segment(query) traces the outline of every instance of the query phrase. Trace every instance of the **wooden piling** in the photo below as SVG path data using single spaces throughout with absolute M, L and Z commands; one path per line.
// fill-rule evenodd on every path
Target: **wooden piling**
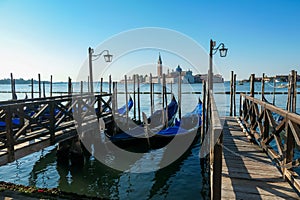
M 153 89 L 152 78 L 152 73 L 150 73 L 150 77 L 149 81 L 150 87 L 150 108 L 151 110 L 150 111 L 152 117 L 154 111 L 153 98 L 153 91 L 154 93 Z
M 45 86 L 45 81 L 43 81 L 43 97 L 45 98 L 46 97 Z
M 51 78 L 53 78 L 51 74 L 50 79 L 50 97 L 52 97 L 53 89 L 53 79 Z
M 15 92 L 14 87 L 15 89 L 14 84 L 13 73 L 10 74 L 11 78 L 11 91 L 13 101 L 15 98 Z
M 255 74 L 251 74 L 250 81 L 250 96 L 253 97 L 254 97 L 255 89 Z
M 112 80 L 112 78 L 110 74 L 109 76 L 109 94 L 111 94 Z
M 140 107 L 140 78 L 138 74 L 137 76 L 137 85 L 138 89 L 137 87 L 138 92 L 137 90 L 138 94 L 138 118 L 139 122 L 141 122 L 141 118 Z
M 34 96 L 34 81 L 32 77 L 31 82 L 31 97 L 33 100 Z
M 292 92 L 291 85 L 291 81 L 292 83 L 291 79 L 291 75 L 289 73 L 288 82 L 288 91 L 287 102 L 286 109 L 287 111 L 291 111 L 291 90 Z
M 102 96 L 103 92 L 103 76 L 100 80 L 100 93 Z
M 104 94 L 103 93 L 103 78 L 101 78 L 100 81 L 100 95 Z M 100 98 L 98 101 L 98 107 L 99 113 L 102 113 L 102 103 Z
M 55 144 L 55 101 L 51 101 L 49 104 L 50 116 L 50 120 L 49 118 L 50 122 L 49 126 L 50 136 L 50 141 L 52 145 Z
M 167 94 L 166 80 L 166 76 L 167 75 L 163 74 L 163 82 L 164 96 L 165 102 L 166 112 L 165 110 L 166 114 L 165 127 L 168 127 L 168 117 L 169 119 L 168 112 L 168 108 L 167 103 L 168 105 Z
M 117 112 L 118 106 L 118 84 L 119 83 L 115 82 L 115 108 Z
M 296 113 L 296 106 L 297 90 L 297 71 L 293 70 L 292 70 L 293 81 L 292 86 L 293 84 L 293 91 L 292 106 L 292 112 Z
M 68 78 L 68 95 L 71 95 L 72 93 L 72 80 L 69 76 Z
M 12 122 L 12 114 L 10 106 L 9 108 L 8 106 L 5 114 L 6 132 L 7 144 L 6 142 L 8 154 L 8 162 L 11 162 L 15 160 L 14 146 L 14 142 Z
M 165 91 L 164 88 L 164 83 L 163 78 L 162 76 L 160 81 L 161 85 L 161 91 L 162 105 L 162 125 L 165 125 L 165 118 L 166 120 L 165 114 L 166 114 L 164 109 L 165 105 L 165 100 L 164 96 L 165 98 L 164 91 Z
M 125 97 L 126 111 L 126 127 L 128 127 L 128 116 L 129 112 L 128 101 L 128 95 L 127 80 L 127 76 L 126 75 L 124 76 L 125 80 Z
M 230 114 L 228 115 L 233 116 L 233 80 L 234 76 L 233 78 L 234 74 L 234 73 L 235 72 L 231 71 L 230 86 Z
M 276 90 L 276 80 L 274 76 L 273 81 L 273 105 L 275 105 L 275 99 L 276 97 L 275 98 L 276 94 L 275 96 Z
M 264 97 L 265 85 L 265 79 L 264 81 L 265 77 L 265 73 L 263 73 L 261 83 L 261 100 L 264 101 Z
M 39 73 L 38 76 L 38 82 L 39 94 L 39 98 L 41 98 L 41 77 Z
M 135 121 L 136 119 L 136 76 L 134 73 L 133 78 L 133 96 L 134 100 L 133 98 L 134 103 L 134 107 L 133 105 L 134 111 L 134 117 L 133 117 Z
M 80 93 L 82 96 L 83 92 L 83 81 L 81 81 L 80 84 Z
M 182 88 L 181 87 L 182 83 L 181 76 L 181 72 L 179 72 L 178 81 L 178 115 L 180 120 L 181 118 L 181 106 L 182 92 L 181 93 Z
M 203 140 L 204 142 L 204 137 L 206 132 L 205 131 L 206 126 L 205 128 L 206 120 L 206 95 L 207 97 L 206 90 L 206 82 L 204 79 L 202 82 L 202 95 L 203 93 L 202 98 L 202 114 L 201 118 L 202 122 L 201 129 L 201 141 L 200 141 L 202 145 Z
M 233 111 L 235 117 L 236 115 L 236 74 L 234 74 L 233 83 Z
M 112 114 L 115 114 L 116 107 L 114 106 L 116 106 L 115 101 L 116 91 L 116 87 L 115 82 L 111 83 L 113 84 L 113 88 L 112 99 Z

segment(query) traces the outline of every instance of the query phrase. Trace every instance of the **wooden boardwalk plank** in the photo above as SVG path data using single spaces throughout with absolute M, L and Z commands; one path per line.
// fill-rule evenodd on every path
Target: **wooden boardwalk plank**
M 284 181 L 280 172 L 275 165 L 261 149 L 260 147 L 249 142 L 239 125 L 236 119 L 232 117 L 225 117 L 224 132 L 222 166 L 222 199 L 295 199 L 299 199 L 298 195 L 292 188 L 288 182 Z

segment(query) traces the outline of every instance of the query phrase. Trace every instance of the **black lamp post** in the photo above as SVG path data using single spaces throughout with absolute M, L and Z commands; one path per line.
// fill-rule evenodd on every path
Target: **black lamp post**
M 208 81 L 209 89 L 212 90 L 213 88 L 213 69 L 212 71 L 213 65 L 213 56 L 219 49 L 220 55 L 220 57 L 226 57 L 228 49 L 229 48 L 225 48 L 225 45 L 222 43 L 220 43 L 216 48 L 216 42 L 212 40 L 210 40 L 210 47 L 209 62 L 209 66 Z
M 105 62 L 111 62 L 112 60 L 113 55 L 109 54 L 109 51 L 107 50 L 103 50 L 101 53 L 93 55 L 94 51 L 95 50 L 90 47 L 88 48 L 89 60 L 89 66 L 90 82 L 90 92 L 93 93 L 93 76 L 92 65 L 92 61 L 96 60 L 105 52 L 107 53 L 103 55 Z M 91 58 L 95 57 L 97 58 L 93 59 Z

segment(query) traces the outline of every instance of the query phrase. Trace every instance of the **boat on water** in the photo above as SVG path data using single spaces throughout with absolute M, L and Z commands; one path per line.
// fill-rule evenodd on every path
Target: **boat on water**
M 202 120 L 201 122 L 202 110 L 202 103 L 200 99 L 199 99 L 197 104 L 193 111 L 186 114 L 179 120 L 176 119 L 175 125 L 162 130 L 157 133 L 152 133 L 153 136 L 150 138 L 150 142 L 151 148 L 160 148 L 165 146 L 171 142 L 176 136 L 180 141 L 188 139 L 186 138 L 190 136 L 193 141 L 194 142 L 198 140 L 200 135 L 199 128 L 201 126 Z
M 139 144 L 147 144 L 148 140 L 148 136 L 146 135 L 145 128 L 147 128 L 142 125 L 136 125 L 135 127 L 125 131 L 118 133 L 115 135 L 106 134 L 110 141 L 116 145 L 121 148 L 125 148 Z M 166 110 L 166 108 L 159 110 L 155 111 L 149 118 L 148 117 L 144 123 L 148 124 L 148 129 L 154 132 L 157 132 L 165 128 L 165 126 L 163 122 L 163 112 L 166 117 L 167 115 L 168 125 L 172 125 L 174 123 L 174 119 L 178 109 L 178 104 L 174 96 L 173 96 L 171 101 L 168 105 Z
M 282 83 L 275 88 L 287 88 L 288 86 L 288 84 L 286 83 Z
M 158 149 L 163 147 L 170 143 L 175 138 L 179 143 L 183 144 L 186 142 L 190 142 L 190 144 L 198 140 L 200 135 L 199 128 L 201 125 L 202 107 L 202 103 L 199 98 L 198 103 L 192 112 L 186 114 L 179 120 L 175 119 L 175 125 L 162 128 L 155 127 L 152 123 L 148 124 L 149 119 L 143 126 L 137 127 L 131 130 L 109 137 L 110 141 L 119 147 L 127 150 L 130 149 L 130 151 L 147 151 L 151 149 Z M 172 120 L 173 117 L 168 116 L 168 120 Z M 172 104 L 169 104 L 169 109 L 172 110 L 171 108 Z M 153 116 L 149 117 L 153 119 Z

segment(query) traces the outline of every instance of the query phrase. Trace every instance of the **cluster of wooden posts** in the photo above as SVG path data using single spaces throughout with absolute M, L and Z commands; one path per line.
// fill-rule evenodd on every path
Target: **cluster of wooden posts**
M 264 78 L 262 78 L 261 88 L 261 92 L 255 92 L 254 82 L 255 78 L 255 74 L 251 74 L 250 81 L 250 92 L 248 96 L 246 93 L 240 93 L 239 112 L 239 118 L 242 122 L 244 126 L 244 131 L 246 136 L 261 146 L 264 151 L 270 156 L 282 173 L 284 178 L 288 180 L 297 191 L 300 192 L 300 181 L 298 175 L 296 175 L 293 169 L 296 167 L 300 166 L 300 158 L 295 156 L 295 151 L 298 151 L 300 146 L 300 116 L 296 112 L 297 84 L 297 72 L 292 70 L 289 78 L 286 109 L 279 108 L 275 106 L 275 89 L 272 103 L 266 101 L 264 91 L 265 87 Z M 223 128 L 215 109 L 213 94 L 210 94 L 210 102 L 207 109 L 207 119 L 212 126 L 203 133 L 210 134 L 210 160 L 209 164 L 210 174 L 210 193 L 211 199 L 221 199 L 222 158 L 222 154 Z M 230 116 L 236 116 L 236 104 L 235 100 L 236 90 L 236 75 L 231 71 L 230 96 Z M 254 98 L 255 94 L 261 94 L 261 99 Z M 276 147 L 271 147 L 270 142 L 275 141 Z
M 6 123 L 6 128 L 0 131 L 0 149 L 7 149 L 7 152 L 0 155 L 0 164 L 12 161 L 40 149 L 58 142 L 62 142 L 75 135 L 74 121 L 73 114 L 74 110 L 85 107 L 89 108 L 89 113 L 94 113 L 97 109 L 96 115 L 98 119 L 103 116 L 102 109 L 105 103 L 112 112 L 116 112 L 118 105 L 118 99 L 117 82 L 113 82 L 111 76 L 109 76 L 108 87 L 108 92 L 103 92 L 103 78 L 100 79 L 100 90 L 99 94 L 84 93 L 83 88 L 83 81 L 80 82 L 80 94 L 73 94 L 72 78 L 68 78 L 68 95 L 54 96 L 52 88 L 52 75 L 50 79 L 50 97 L 46 97 L 45 93 L 45 82 L 43 82 L 43 88 L 44 94 L 42 97 L 42 91 L 40 75 L 38 73 L 39 81 L 39 94 L 38 98 L 34 98 L 33 78 L 31 81 L 31 98 L 21 99 L 16 99 L 15 81 L 11 73 L 12 100 L 2 101 L 0 107 L 0 120 Z M 133 75 L 133 120 L 139 123 L 142 121 L 141 111 L 140 86 L 141 88 L 140 75 Z M 162 100 L 162 107 L 167 109 L 168 100 L 167 95 L 173 93 L 171 85 L 171 92 L 167 92 L 166 77 L 164 73 L 161 79 L 162 91 L 161 89 Z M 150 74 L 150 89 L 149 93 L 150 97 L 151 116 L 154 112 L 154 94 L 158 93 L 154 91 L 154 84 L 152 80 L 152 74 Z M 127 77 L 125 74 L 125 85 L 126 118 L 128 122 L 129 109 L 127 104 L 129 95 L 128 88 Z M 181 118 L 181 80 L 179 77 L 178 86 L 178 94 L 179 118 Z M 163 119 L 162 123 L 167 126 L 167 117 L 168 109 L 163 113 Z M 17 116 L 21 122 L 18 124 L 13 124 L 13 119 Z M 47 117 L 43 120 L 39 120 L 44 117 L 47 111 Z M 30 109 L 31 115 L 25 112 Z M 111 107 L 109 98 L 104 97 L 111 97 Z
M 35 98 L 33 94 L 38 93 L 38 98 L 46 97 L 45 81 L 41 81 L 41 76 L 42 75 L 38 74 L 38 92 L 34 91 L 34 81 L 33 77 L 30 82 L 31 91 L 30 89 L 31 96 L 30 96 L 32 99 Z M 16 83 L 12 73 L 10 74 L 11 82 L 11 88 L 12 100 L 16 100 L 17 98 Z M 61 91 L 55 92 L 53 90 L 53 77 L 51 74 L 49 83 L 50 85 L 49 92 L 49 96 L 52 97 L 53 95 L 53 93 L 59 93 L 61 94 L 66 93 Z M 72 81 L 70 77 L 68 77 L 68 89 L 67 94 L 71 94 L 72 92 Z M 27 92 L 26 93 L 27 95 Z
M 289 76 L 288 91 L 286 109 L 279 108 L 265 101 L 263 94 L 264 84 L 262 84 L 262 93 L 261 100 L 254 98 L 254 87 L 252 87 L 250 96 L 242 94 L 240 98 L 240 117 L 245 125 L 248 134 L 254 138 L 257 143 L 263 148 L 277 165 L 282 172 L 284 178 L 288 179 L 296 189 L 300 193 L 300 181 L 294 172 L 293 168 L 300 166 L 300 158 L 295 156 L 295 151 L 298 151 L 300 144 L 300 116 L 296 112 L 297 84 L 297 72 L 293 70 Z M 275 141 L 276 146 L 275 148 L 270 145 L 271 141 Z

